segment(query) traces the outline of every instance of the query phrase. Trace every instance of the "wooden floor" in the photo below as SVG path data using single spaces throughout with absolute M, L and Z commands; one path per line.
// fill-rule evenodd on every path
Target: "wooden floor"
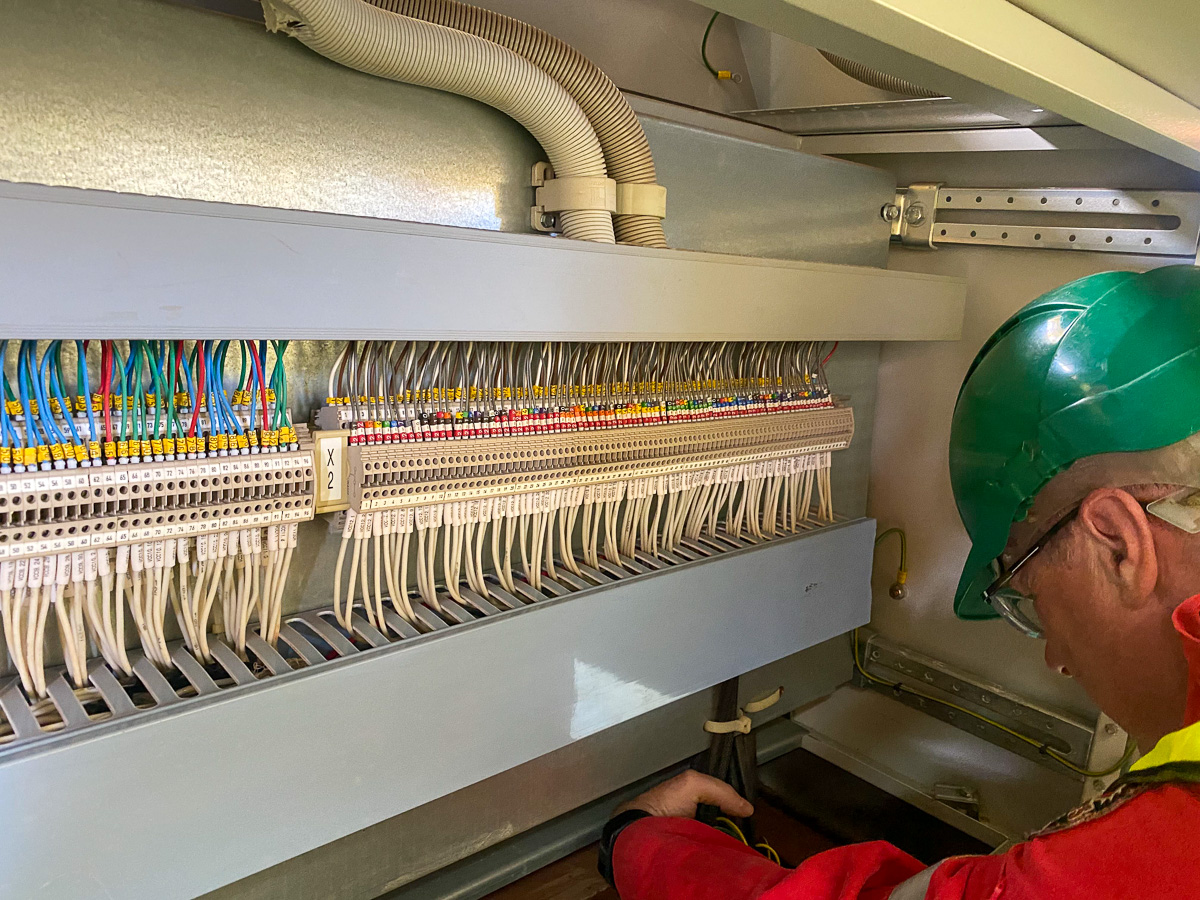
M 606 884 L 597 871 L 596 847 L 590 846 L 554 863 L 488 896 L 485 900 L 619 900 L 618 894 Z M 778 852 L 785 865 L 794 867 L 811 855 L 836 846 L 831 840 L 794 819 L 785 812 L 759 798 L 755 820 L 759 832 Z

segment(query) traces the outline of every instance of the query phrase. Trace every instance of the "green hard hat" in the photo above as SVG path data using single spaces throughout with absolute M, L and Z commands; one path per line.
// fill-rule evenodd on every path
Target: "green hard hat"
M 1144 273 L 1110 272 L 1089 276 L 1059 287 L 1027 305 L 1000 327 L 979 352 L 960 389 L 952 423 L 949 458 L 952 487 L 958 510 L 972 544 L 955 596 L 955 613 L 964 620 L 996 617 L 982 595 L 994 578 L 992 563 L 1005 550 L 1011 525 L 1024 519 L 1039 490 L 1076 460 L 1096 454 L 1153 450 L 1181 441 L 1200 430 L 1200 268 L 1173 265 Z

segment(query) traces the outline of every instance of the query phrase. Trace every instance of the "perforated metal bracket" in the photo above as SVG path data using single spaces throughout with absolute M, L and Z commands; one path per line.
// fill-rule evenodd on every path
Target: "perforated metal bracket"
M 895 202 L 884 206 L 880 214 L 891 224 L 892 240 L 905 246 L 932 249 L 944 244 L 960 244 L 1195 257 L 1200 236 L 1200 193 L 1177 191 L 1134 191 L 1052 188 L 1016 189 L 953 187 L 931 183 L 914 185 L 898 191 Z

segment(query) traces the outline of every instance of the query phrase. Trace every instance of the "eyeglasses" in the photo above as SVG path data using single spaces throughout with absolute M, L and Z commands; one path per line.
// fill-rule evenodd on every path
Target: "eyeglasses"
M 1076 517 L 1079 506 L 1072 509 L 1052 527 L 1011 567 L 1005 570 L 999 559 L 992 562 L 996 577 L 983 594 L 985 600 L 1004 620 L 1027 636 L 1038 639 L 1044 638 L 1044 629 L 1032 595 L 1025 594 L 1011 587 L 1010 583 L 1020 570 L 1042 551 L 1052 538 Z

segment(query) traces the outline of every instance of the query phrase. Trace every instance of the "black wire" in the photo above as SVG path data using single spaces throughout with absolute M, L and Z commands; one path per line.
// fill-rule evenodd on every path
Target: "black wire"
M 719 12 L 714 12 L 708 23 L 703 36 L 701 47 L 702 57 L 704 64 L 713 77 L 719 79 L 719 73 L 710 63 L 707 56 L 707 45 L 710 34 L 714 24 L 720 14 Z

